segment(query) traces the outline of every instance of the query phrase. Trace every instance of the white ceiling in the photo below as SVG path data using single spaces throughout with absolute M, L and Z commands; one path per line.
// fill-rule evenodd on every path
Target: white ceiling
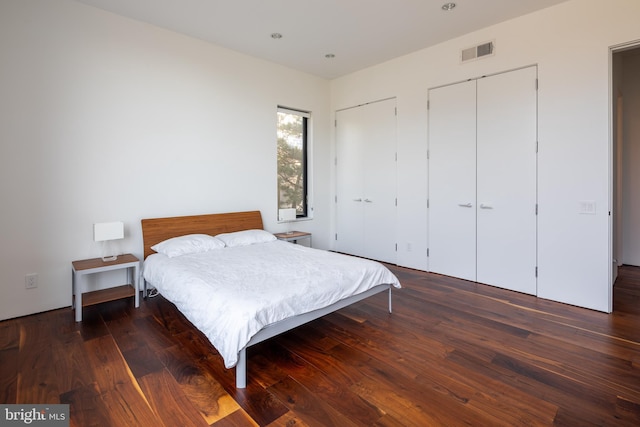
M 448 12 L 442 11 L 443 0 L 76 0 L 111 12 L 182 33 L 246 54 L 329 79 L 337 77 L 422 49 L 481 28 L 560 3 L 567 0 L 457 0 L 455 8 Z M 276 32 L 284 36 L 276 41 L 270 35 Z M 324 57 L 329 53 L 336 55 L 332 60 Z

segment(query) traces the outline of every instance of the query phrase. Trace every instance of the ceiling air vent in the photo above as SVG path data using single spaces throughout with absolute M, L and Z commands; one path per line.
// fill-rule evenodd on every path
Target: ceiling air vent
M 461 50 L 461 62 L 465 62 L 477 59 L 483 57 L 493 55 L 494 51 L 494 46 L 493 42 L 488 42 L 476 46 Z

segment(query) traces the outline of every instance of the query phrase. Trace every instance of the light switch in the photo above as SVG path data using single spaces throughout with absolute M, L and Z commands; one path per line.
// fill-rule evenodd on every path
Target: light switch
M 580 201 L 579 204 L 579 213 L 582 214 L 586 214 L 595 215 L 596 213 L 596 202 L 594 201 Z

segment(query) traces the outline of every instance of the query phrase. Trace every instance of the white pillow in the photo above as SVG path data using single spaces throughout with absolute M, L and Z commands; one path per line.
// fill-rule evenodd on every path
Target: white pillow
M 217 238 L 206 234 L 192 234 L 171 238 L 150 247 L 155 251 L 171 258 L 182 255 L 205 252 L 212 250 L 224 248 L 225 244 L 224 242 Z
M 242 246 L 268 242 L 276 240 L 276 237 L 272 234 L 264 230 L 258 229 L 250 229 L 252 230 L 247 230 L 229 233 L 218 234 L 216 237 L 224 242 L 227 247 Z

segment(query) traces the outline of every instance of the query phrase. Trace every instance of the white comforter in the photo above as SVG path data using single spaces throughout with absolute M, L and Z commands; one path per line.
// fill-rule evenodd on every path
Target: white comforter
M 387 268 L 377 262 L 310 248 L 282 241 L 273 241 L 248 246 L 224 248 L 207 252 L 170 258 L 160 254 L 152 254 L 144 261 L 144 278 L 179 309 L 195 326 L 203 332 L 222 356 L 227 369 L 235 366 L 238 360 L 238 353 L 260 329 L 274 322 L 321 308 L 380 284 L 389 284 L 399 288 L 400 282 Z

